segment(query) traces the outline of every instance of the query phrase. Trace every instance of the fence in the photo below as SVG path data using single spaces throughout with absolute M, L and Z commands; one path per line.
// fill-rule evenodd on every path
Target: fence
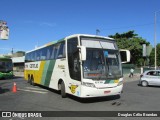
M 122 67 L 124 76 L 125 75 L 130 73 L 130 69 L 133 68 L 134 70 L 134 74 L 141 74 L 141 68 L 139 67 L 135 67 L 135 65 L 133 64 L 123 64 Z M 143 72 L 147 70 L 154 70 L 154 68 L 152 67 L 141 67 L 143 68 Z

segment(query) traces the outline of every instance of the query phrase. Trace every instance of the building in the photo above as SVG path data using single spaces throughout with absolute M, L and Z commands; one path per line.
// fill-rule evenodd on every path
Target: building
M 19 76 L 23 76 L 24 74 L 24 67 L 25 57 L 25 53 L 23 52 L 17 52 L 12 55 L 13 69 L 14 75 Z
M 12 60 L 13 64 L 13 68 L 14 72 L 24 72 L 24 62 L 25 56 L 21 56 L 23 57 L 13 57 Z

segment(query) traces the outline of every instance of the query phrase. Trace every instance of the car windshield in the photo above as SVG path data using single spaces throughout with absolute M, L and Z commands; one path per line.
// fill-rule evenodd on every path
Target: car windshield
M 86 61 L 83 62 L 84 78 L 93 79 L 101 80 L 106 79 L 114 78 L 118 78 L 122 76 L 122 71 L 120 61 L 119 55 L 117 50 L 115 50 L 93 49 L 87 48 L 87 56 Z

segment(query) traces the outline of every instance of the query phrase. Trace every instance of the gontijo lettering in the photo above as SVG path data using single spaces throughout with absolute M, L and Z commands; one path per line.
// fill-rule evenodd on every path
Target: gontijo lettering
M 38 64 L 30 64 L 30 68 L 38 68 Z

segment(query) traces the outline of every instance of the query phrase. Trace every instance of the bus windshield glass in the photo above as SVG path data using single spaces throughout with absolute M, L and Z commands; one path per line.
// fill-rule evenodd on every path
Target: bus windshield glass
M 4 60 L 5 59 L 0 59 L 0 72 L 9 72 L 13 70 L 12 61 L 11 59 L 6 60 L 8 59 Z
M 83 62 L 83 72 L 84 78 L 88 79 L 103 80 L 110 79 L 114 79 L 122 77 L 122 71 L 120 57 L 119 52 L 115 43 L 110 41 L 110 42 L 102 40 L 103 41 L 97 40 L 98 41 L 86 40 L 82 40 L 82 44 L 84 47 L 85 45 L 87 49 L 86 53 L 87 53 L 86 61 Z M 95 44 L 93 43 L 96 42 Z

